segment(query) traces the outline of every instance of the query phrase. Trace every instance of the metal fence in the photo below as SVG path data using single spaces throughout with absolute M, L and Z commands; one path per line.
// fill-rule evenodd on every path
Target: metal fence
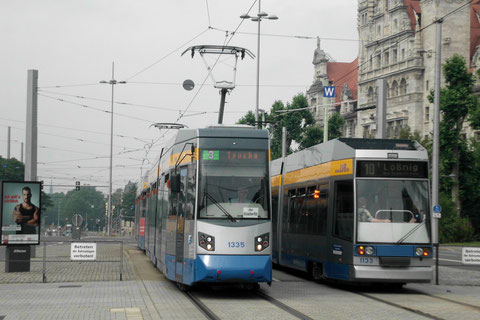
M 6 267 L 5 254 L 0 255 L 0 283 L 23 283 L 46 282 L 68 282 L 129 280 L 133 278 L 130 266 L 124 264 L 124 246 L 123 241 L 101 240 L 78 240 L 56 241 L 43 239 L 40 245 L 31 247 L 33 252 L 30 261 L 30 271 L 26 272 L 6 272 Z M 96 243 L 96 259 L 92 261 L 79 261 L 71 259 L 71 249 L 72 243 Z

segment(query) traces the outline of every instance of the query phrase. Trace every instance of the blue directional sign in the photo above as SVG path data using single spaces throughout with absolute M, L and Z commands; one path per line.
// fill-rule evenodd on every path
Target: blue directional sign
M 327 98 L 334 98 L 335 96 L 335 87 L 333 86 L 325 86 L 324 89 L 323 96 Z
M 441 205 L 437 204 L 438 205 L 434 205 L 433 208 L 434 213 L 441 213 L 442 209 Z

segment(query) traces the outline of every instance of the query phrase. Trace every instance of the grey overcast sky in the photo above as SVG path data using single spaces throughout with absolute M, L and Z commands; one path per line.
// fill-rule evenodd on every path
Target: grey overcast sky
M 112 78 L 112 61 L 115 65 L 115 79 L 128 83 L 115 85 L 113 187 L 122 189 L 129 180 L 136 181 L 150 166 L 161 150 L 164 133 L 149 125 L 156 122 L 175 122 L 184 113 L 179 122 L 193 128 L 217 123 L 220 99 L 219 90 L 215 89 L 200 56 L 180 55 L 188 46 L 204 44 L 230 45 L 244 47 L 257 54 L 257 23 L 248 20 L 242 21 L 239 16 L 249 11 L 252 16 L 258 12 L 258 2 L 253 0 L 17 0 L 0 0 L 0 109 L 0 156 L 7 157 L 7 127 L 11 126 L 11 156 L 20 159 L 20 143 L 25 141 L 27 69 L 37 69 L 39 74 L 38 121 L 38 177 L 47 184 L 72 186 L 68 187 L 55 187 L 54 191 L 69 191 L 78 179 L 83 184 L 108 186 L 110 135 L 110 111 L 111 85 L 98 83 Z M 290 101 L 294 95 L 304 92 L 313 81 L 313 56 L 317 36 L 322 39 L 321 46 L 337 62 L 351 62 L 358 55 L 357 0 L 279 0 L 262 0 L 262 11 L 279 16 L 279 20 L 264 20 L 261 24 L 260 89 L 260 108 L 268 111 L 275 100 Z M 246 58 L 237 65 L 236 87 L 227 97 L 224 124 L 233 124 L 249 110 L 254 110 L 257 59 Z M 213 72 L 216 80 L 222 80 L 233 65 L 234 59 L 221 57 Z M 196 88 L 185 92 L 181 84 L 186 79 L 194 80 Z M 226 37 L 226 30 L 238 32 Z M 100 192 L 108 192 L 107 188 L 99 187 Z M 212 65 L 217 57 L 209 56 Z

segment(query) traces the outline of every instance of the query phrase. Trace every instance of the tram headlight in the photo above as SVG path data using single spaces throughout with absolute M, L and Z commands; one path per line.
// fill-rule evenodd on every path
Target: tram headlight
M 215 249 L 215 237 L 199 232 L 198 235 L 199 242 L 199 246 L 208 251 L 214 251 Z
M 417 247 L 415 251 L 416 255 L 419 256 L 423 256 L 424 252 L 424 249 L 420 247 Z
M 372 255 L 376 252 L 375 251 L 374 247 L 368 246 L 366 247 L 365 248 L 365 254 L 368 255 Z
M 254 241 L 255 247 L 255 251 L 262 251 L 268 247 L 269 247 L 269 233 L 266 233 L 255 237 Z

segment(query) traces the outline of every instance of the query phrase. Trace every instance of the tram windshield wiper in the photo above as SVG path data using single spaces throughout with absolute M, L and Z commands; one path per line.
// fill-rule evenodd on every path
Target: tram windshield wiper
M 397 244 L 401 244 L 408 238 L 418 230 L 425 224 L 425 220 L 424 220 L 417 225 L 400 239 L 395 243 Z
M 237 222 L 237 220 L 219 203 L 218 202 L 215 198 L 205 191 L 204 194 L 207 198 L 208 199 L 219 208 L 222 213 L 228 217 L 232 222 Z

